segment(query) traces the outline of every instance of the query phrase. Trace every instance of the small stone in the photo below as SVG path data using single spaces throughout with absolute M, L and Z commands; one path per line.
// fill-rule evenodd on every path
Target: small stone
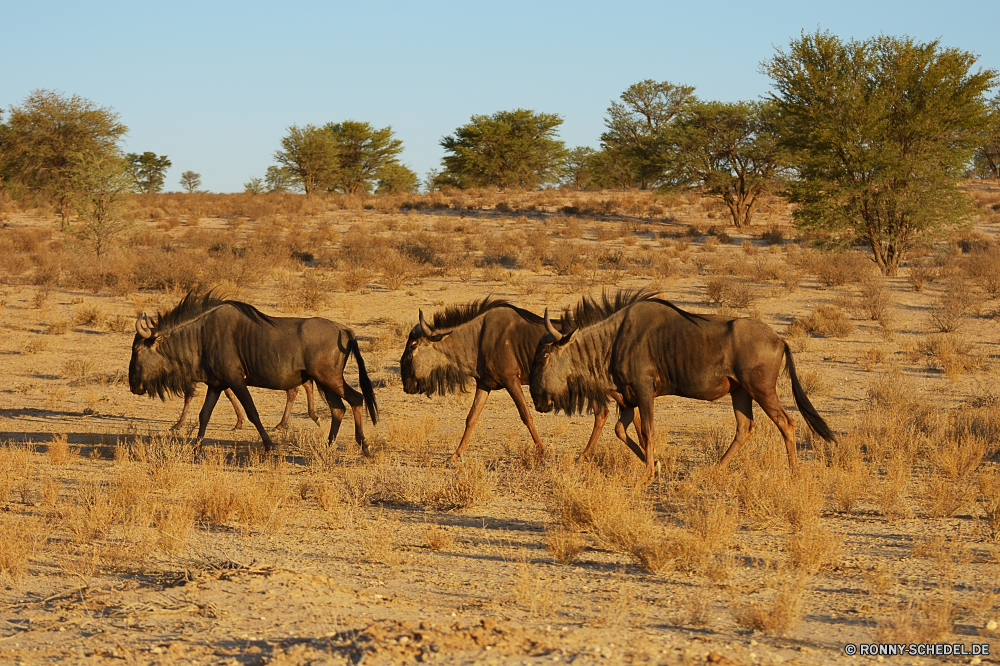
M 998 628 L 998 624 L 996 620 L 990 620 L 986 625 L 986 629 L 990 631 L 994 631 Z
M 751 646 L 749 647 L 754 647 L 758 645 L 758 642 L 755 640 L 751 640 L 749 644 Z

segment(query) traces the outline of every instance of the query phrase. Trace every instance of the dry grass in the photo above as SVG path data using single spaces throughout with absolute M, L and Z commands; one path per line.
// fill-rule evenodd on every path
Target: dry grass
M 585 540 L 578 533 L 568 529 L 561 525 L 555 525 L 546 530 L 545 546 L 556 561 L 562 564 L 571 564 L 576 562 L 586 545 Z
M 734 618 L 738 625 L 745 628 L 784 636 L 798 623 L 802 616 L 803 596 L 806 584 L 806 577 L 800 576 L 787 580 L 781 584 L 769 600 L 742 602 L 734 612 Z
M 793 567 L 797 570 L 807 573 L 814 573 L 818 571 L 832 568 L 838 563 L 843 541 L 841 537 L 830 529 L 818 523 L 813 523 L 793 532 L 786 541 L 786 551 Z
M 853 332 L 854 327 L 846 313 L 841 309 L 833 305 L 820 305 L 806 319 L 795 319 L 789 326 L 788 333 L 789 337 L 800 337 L 806 334 L 816 334 L 824 337 L 843 338 L 848 336 Z
M 988 354 L 977 350 L 972 343 L 956 335 L 945 333 L 938 333 L 918 341 L 910 350 L 908 356 L 912 364 L 924 359 L 928 368 L 943 371 L 948 379 L 953 383 L 967 373 L 985 370 L 989 364 Z
M 876 641 L 883 643 L 930 643 L 944 641 L 952 632 L 957 613 L 957 609 L 951 597 L 947 595 L 942 598 L 915 602 L 911 601 L 890 612 L 879 622 L 875 631 Z
M 929 324 L 938 331 L 942 333 L 948 333 L 956 331 L 963 327 L 970 315 L 979 313 L 982 305 L 982 299 L 963 280 L 947 285 L 946 289 L 934 300 L 928 314 Z
M 1000 540 L 1000 475 L 995 468 L 980 475 L 978 481 L 980 507 L 983 513 L 980 523 L 982 531 L 991 540 L 995 542 Z
M 67 434 L 55 435 L 47 446 L 47 455 L 50 462 L 54 465 L 61 465 L 78 456 L 80 451 L 79 447 L 69 445 Z
M 31 516 L 9 516 L 0 521 L 0 574 L 5 575 L 15 580 L 21 579 L 27 576 L 31 559 L 46 542 L 46 529 L 40 520 Z
M 618 479 L 610 479 L 598 471 L 567 469 L 553 469 L 551 477 L 553 492 L 548 501 L 550 513 L 557 523 L 569 530 L 591 532 L 601 545 L 617 552 L 632 553 L 636 547 L 656 536 L 659 531 L 651 508 L 641 492 L 637 491 L 634 486 L 623 487 Z

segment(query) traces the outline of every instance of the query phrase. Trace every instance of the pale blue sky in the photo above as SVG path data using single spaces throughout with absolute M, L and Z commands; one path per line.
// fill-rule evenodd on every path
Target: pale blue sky
M 35 88 L 58 89 L 115 109 L 130 129 L 126 149 L 131 152 L 155 151 L 172 159 L 166 190 L 179 190 L 179 174 L 187 169 L 202 173 L 204 188 L 219 192 L 240 191 L 248 177 L 263 175 L 288 125 L 355 119 L 393 128 L 406 147 L 402 159 L 420 174 L 438 166 L 443 153 L 438 141 L 474 115 L 521 107 L 562 115 L 561 138 L 569 145 L 597 145 L 606 108 L 631 84 L 647 78 L 693 85 L 699 98 L 729 100 L 758 98 L 769 91 L 769 81 L 758 73 L 759 64 L 803 30 L 827 29 L 843 38 L 864 38 L 881 33 L 934 40 L 979 54 L 982 67 L 1000 69 L 1000 5 L 994 0 L 954 4 L 922 2 L 833 2 L 829 3 L 721 1 L 709 3 L 639 2 L 594 3 L 514 2 L 482 4 L 463 2 L 173 2 L 169 3 L 5 1 L 0 12 L 0 105 L 18 104 Z

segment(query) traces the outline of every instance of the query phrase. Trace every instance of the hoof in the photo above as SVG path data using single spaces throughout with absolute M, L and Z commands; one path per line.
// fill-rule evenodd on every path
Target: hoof
M 362 455 L 368 458 L 372 458 L 372 456 L 370 448 L 368 444 L 363 442 L 361 452 L 362 450 Z

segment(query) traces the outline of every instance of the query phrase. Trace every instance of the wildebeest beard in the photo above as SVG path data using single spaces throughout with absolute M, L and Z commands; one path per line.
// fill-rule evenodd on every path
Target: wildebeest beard
M 596 378 L 575 375 L 567 378 L 567 388 L 564 393 L 550 396 L 555 412 L 563 411 L 568 415 L 582 414 L 590 408 L 595 400 L 600 408 L 608 405 L 608 388 L 600 384 Z
M 436 393 L 440 395 L 447 395 L 457 391 L 466 392 L 469 376 L 453 363 L 434 368 L 425 378 L 415 378 L 417 385 L 417 393 L 423 393 L 430 397 Z
M 169 337 L 160 338 L 157 342 L 156 371 L 147 373 L 143 380 L 143 387 L 149 396 L 157 396 L 164 401 L 168 395 L 183 396 L 194 395 L 196 384 L 195 378 L 199 372 L 198 355 L 193 347 L 191 338 L 195 337 L 193 332 L 175 333 Z

